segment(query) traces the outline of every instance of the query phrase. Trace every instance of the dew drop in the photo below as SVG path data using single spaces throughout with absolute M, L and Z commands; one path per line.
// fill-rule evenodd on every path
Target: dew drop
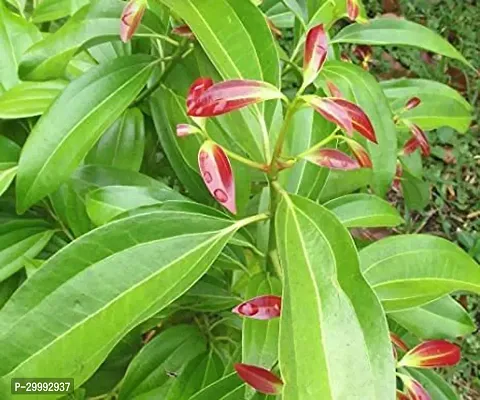
M 204 181 L 208 184 L 212 182 L 213 180 L 212 176 L 209 172 L 205 172 L 203 175 Z
M 213 194 L 214 196 L 219 202 L 224 203 L 228 201 L 228 195 L 221 189 L 216 189 Z

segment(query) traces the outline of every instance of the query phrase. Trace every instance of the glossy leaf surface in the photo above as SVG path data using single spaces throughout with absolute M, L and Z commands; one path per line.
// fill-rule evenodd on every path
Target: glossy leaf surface
M 360 273 L 357 253 L 351 237 L 338 219 L 323 207 L 301 197 L 284 195 L 277 211 L 276 225 L 280 259 L 284 272 L 283 305 L 280 330 L 280 366 L 285 384 L 283 394 L 284 400 L 317 397 L 340 400 L 345 398 L 394 399 L 393 356 L 387 327 L 380 304 Z M 335 287 L 325 283 L 336 281 Z
M 37 123 L 24 147 L 20 161 L 17 183 L 17 209 L 22 212 L 60 186 L 76 168 L 103 133 L 122 113 L 141 90 L 147 81 L 154 66 L 151 57 L 140 55 L 120 58 L 92 69 L 69 85 Z

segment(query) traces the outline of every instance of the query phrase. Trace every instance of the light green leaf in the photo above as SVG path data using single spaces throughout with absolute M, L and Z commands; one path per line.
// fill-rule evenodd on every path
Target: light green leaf
M 471 333 L 477 329 L 475 324 L 468 312 L 456 301 L 449 296 L 447 296 L 428 304 L 405 311 L 390 312 L 389 316 L 398 323 L 416 336 L 421 339 L 448 339 L 453 340 Z
M 35 23 L 40 23 L 44 22 L 58 19 L 74 14 L 76 11 L 90 2 L 89 0 L 44 0 L 38 4 L 34 10 L 32 17 L 32 21 Z
M 347 399 L 364 399 L 393 400 L 395 396 L 394 362 L 389 341 L 387 323 L 379 301 L 361 274 L 356 248 L 347 230 L 335 216 L 323 207 L 307 199 L 284 194 L 278 209 L 275 224 L 279 254 L 284 273 L 283 301 L 280 328 L 280 366 L 285 384 L 283 391 L 283 400 L 315 398 L 342 400 Z
M 19 67 L 19 74 L 22 80 L 45 80 L 65 77 L 65 69 L 74 56 L 83 49 L 119 38 L 119 21 L 125 2 L 118 0 L 93 0 L 90 5 L 83 7 L 58 30 L 33 46 L 23 55 Z M 162 29 L 162 24 L 156 15 L 147 10 L 145 14 L 138 32 L 145 34 L 151 33 L 158 29 Z
M 447 383 L 443 377 L 436 372 L 431 370 L 409 369 L 408 371 L 410 375 L 421 383 L 430 395 L 432 400 L 458 400 L 460 399 L 458 395 L 452 387 Z
M 156 204 L 160 204 L 165 201 L 172 200 L 187 200 L 183 196 L 162 183 L 158 182 L 158 184 L 152 187 L 128 186 L 109 186 L 100 188 L 91 192 L 86 196 L 85 203 L 88 215 L 94 224 L 98 226 L 103 225 L 107 223 L 126 211 L 144 206 Z
M 8 220 L 2 223 L 0 234 L 0 282 L 8 278 L 23 267 L 25 258 L 34 258 L 40 253 L 50 240 L 54 233 L 44 222 L 35 220 Z
M 262 321 L 249 318 L 243 318 L 242 343 L 242 362 L 247 364 L 260 366 L 270 370 L 278 359 L 278 350 L 279 318 L 266 321 Z M 258 274 L 250 278 L 244 297 L 244 301 L 263 295 L 281 295 L 281 282 L 276 278 L 262 274 Z
M 191 360 L 206 351 L 206 344 L 205 339 L 196 327 L 191 325 L 178 325 L 163 331 L 144 347 L 138 354 L 131 363 L 126 373 L 119 395 L 120 400 L 127 399 L 131 399 L 140 395 L 144 395 L 156 389 L 165 385 L 170 385 L 176 380 L 169 377 L 168 373 L 179 375 L 189 362 Z
M 384 239 L 370 245 L 360 251 L 361 268 L 365 277 L 377 294 L 387 311 L 396 311 L 421 306 L 456 291 L 469 291 L 480 294 L 480 266 L 462 250 L 454 244 L 440 237 L 424 235 L 401 235 Z
M 334 213 L 339 220 L 348 228 L 357 227 L 362 227 L 366 228 L 373 227 L 393 227 L 402 224 L 404 221 L 395 207 L 388 202 L 376 196 L 362 193 L 343 196 L 332 200 L 324 204 L 325 207 Z
M 409 209 L 414 210 L 421 211 L 429 204 L 430 198 L 430 184 L 421 178 L 412 173 L 409 168 L 403 161 L 402 163 L 403 169 L 402 178 L 400 181 L 403 195 L 406 204 Z
M 145 134 L 144 117 L 141 111 L 137 108 L 130 108 L 124 112 L 120 118 L 105 132 L 97 143 L 90 151 L 85 159 L 86 163 L 90 164 L 105 165 L 127 170 L 139 171 L 142 163 L 145 147 Z
M 17 183 L 17 207 L 19 212 L 23 212 L 29 207 L 59 187 L 72 173 L 104 132 L 122 113 L 139 93 L 147 81 L 155 65 L 150 56 L 138 55 L 120 58 L 92 69 L 69 85 L 37 123 L 25 144 L 19 164 Z
M 19 10 L 22 15 L 23 15 L 23 11 L 25 7 L 26 1 L 27 0 L 7 0 L 8 4 L 9 3 Z
M 388 102 L 379 84 L 373 76 L 358 66 L 338 61 L 328 61 L 320 74 L 324 81 L 330 81 L 338 86 L 344 97 L 358 104 L 369 117 L 375 130 L 378 144 L 368 141 L 366 145 L 373 162 L 373 186 L 377 195 L 383 197 L 389 189 L 395 174 L 397 154 L 397 144 L 396 129 Z
M 148 187 L 155 191 L 166 189 L 166 185 L 148 176 L 132 171 L 122 170 L 106 166 L 88 165 L 79 168 L 73 174 L 68 181 L 61 185 L 59 189 L 50 195 L 55 212 L 66 226 L 70 227 L 75 237 L 78 237 L 92 229 L 92 225 L 86 209 L 86 197 L 89 192 L 102 187 L 109 186 L 127 186 Z
M 244 390 L 244 384 L 235 372 L 218 380 L 191 397 L 189 400 L 210 400 L 214 399 L 223 400 L 233 400 L 227 396 L 234 394 L 236 395 L 235 399 L 242 399 Z
M 422 25 L 400 18 L 380 18 L 371 20 L 368 24 L 352 24 L 342 29 L 332 41 L 332 43 L 351 43 L 373 45 L 404 45 L 417 47 L 449 57 L 459 60 L 467 65 L 472 66 L 451 44 L 436 33 Z
M 159 211 L 128 218 L 109 224 L 81 237 L 54 255 L 14 295 L 0 312 L 0 346 L 2 350 L 2 363 L 0 367 L 0 395 L 7 400 L 12 398 L 10 385 L 11 376 L 24 377 L 33 376 L 74 378 L 77 387 L 87 380 L 104 360 L 116 344 L 134 327 L 159 312 L 189 289 L 208 269 L 236 230 L 263 217 L 257 216 L 233 224 L 228 220 L 189 212 Z
M 318 199 L 321 203 L 353 192 L 369 185 L 372 180 L 372 170 L 365 168 L 349 171 L 331 170 L 324 185 L 319 194 Z
M 0 1 L 0 52 L 1 56 L 0 71 L 0 86 L 7 90 L 19 83 L 17 71 L 19 62 L 22 55 L 30 46 L 41 39 L 41 35 L 36 26 L 28 22 L 21 17 L 8 10 L 2 1 Z
M 14 167 L 8 169 L 2 170 L 0 170 L 0 198 L 10 186 L 16 175 L 17 174 L 18 166 L 14 166 Z
M 431 130 L 439 128 L 443 126 L 449 126 L 462 133 L 466 132 L 470 125 L 473 117 L 472 107 L 463 97 L 460 93 L 448 86 L 434 81 L 419 79 L 399 79 L 397 80 L 385 81 L 381 82 L 382 89 L 389 100 L 393 110 L 401 110 L 410 98 L 417 97 L 421 99 L 421 104 L 417 107 L 411 110 L 403 112 L 401 116 L 402 120 L 408 120 L 418 125 L 425 130 Z
M 35 82 L 23 82 L 18 84 L 0 96 L 0 118 L 5 119 L 13 119 L 30 117 L 43 114 L 67 85 L 67 81 L 57 80 L 58 81 Z

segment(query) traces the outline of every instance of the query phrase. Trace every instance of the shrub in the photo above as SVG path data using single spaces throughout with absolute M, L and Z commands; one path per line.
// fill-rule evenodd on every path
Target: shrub
M 456 291 L 480 292 L 480 268 L 464 251 L 442 238 L 425 235 L 390 235 L 388 230 L 404 223 L 398 211 L 384 199 L 390 189 L 403 194 L 410 209 L 422 208 L 429 196 L 421 177 L 421 156 L 428 157 L 430 148 L 425 132 L 445 125 L 464 132 L 471 122 L 471 107 L 453 90 L 440 83 L 413 78 L 378 83 L 366 70 L 346 60 L 341 47 L 351 44 L 367 64 L 371 45 L 411 45 L 470 64 L 456 49 L 432 31 L 402 19 L 383 18 L 367 21 L 362 4 L 356 0 L 262 1 L 224 0 L 44 1 L 32 8 L 17 0 L 0 5 L 2 68 L 0 106 L 1 129 L 0 146 L 2 225 L 0 229 L 0 350 L 0 392 L 3 398 L 11 398 L 11 378 L 73 378 L 76 398 L 163 399 L 336 399 L 456 399 L 456 394 L 431 368 L 455 365 L 461 358 L 455 339 L 476 329 L 465 310 L 449 296 Z M 352 23 L 332 35 L 337 22 L 347 17 Z M 292 40 L 284 41 L 277 37 L 294 32 Z

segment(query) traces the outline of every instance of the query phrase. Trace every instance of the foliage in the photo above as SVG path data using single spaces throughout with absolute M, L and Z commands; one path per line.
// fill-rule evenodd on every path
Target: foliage
M 0 394 L 10 399 L 12 377 L 74 378 L 76 392 L 69 398 L 180 399 L 332 399 L 459 398 L 433 368 L 456 365 L 461 355 L 454 341 L 475 331 L 475 324 L 450 295 L 460 291 L 480 293 L 480 268 L 474 259 L 454 244 L 436 236 L 409 234 L 386 237 L 384 228 L 403 227 L 404 219 L 384 197 L 393 191 L 404 198 L 407 211 L 424 208 L 430 197 L 422 174 L 422 158 L 433 152 L 428 130 L 449 128 L 464 133 L 472 120 L 472 108 L 456 91 L 438 82 L 415 79 L 377 81 L 366 69 L 347 61 L 343 51 L 352 49 L 365 68 L 372 46 L 412 46 L 472 65 L 456 48 L 433 31 L 415 23 L 391 18 L 367 19 L 364 6 L 357 0 L 260 1 L 242 0 L 116 0 L 23 2 L 18 0 L 0 3 L 0 52 L 6 56 L 0 72 L 0 187 L 1 197 L 0 256 Z M 291 35 L 287 43 L 275 36 Z

